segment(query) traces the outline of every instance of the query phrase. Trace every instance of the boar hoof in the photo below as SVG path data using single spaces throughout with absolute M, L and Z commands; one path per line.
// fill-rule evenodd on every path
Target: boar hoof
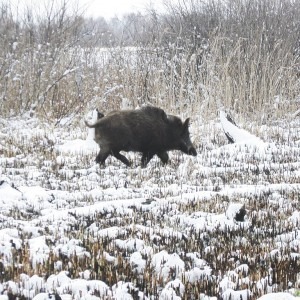
M 169 159 L 168 153 L 166 152 L 161 152 L 163 153 L 158 153 L 157 155 L 161 160 L 163 164 L 167 164 Z
M 103 165 L 105 164 L 105 161 L 109 154 L 110 153 L 102 152 L 100 151 L 96 157 L 95 162 L 100 164 Z

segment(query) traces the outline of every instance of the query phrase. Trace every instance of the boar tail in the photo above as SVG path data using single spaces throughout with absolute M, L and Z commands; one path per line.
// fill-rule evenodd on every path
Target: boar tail
M 87 120 L 84 120 L 86 126 L 90 128 L 96 128 L 97 126 L 97 122 L 93 124 L 89 124 Z

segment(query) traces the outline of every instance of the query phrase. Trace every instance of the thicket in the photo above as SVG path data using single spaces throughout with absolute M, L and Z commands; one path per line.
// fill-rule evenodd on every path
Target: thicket
M 1 106 L 0 115 L 9 116 L 31 113 L 59 122 L 63 118 L 73 116 L 81 117 L 87 110 L 96 106 L 105 111 L 150 103 L 181 114 L 198 114 L 204 117 L 214 116 L 221 107 L 260 122 L 293 114 L 300 106 L 300 2 L 293 0 L 191 0 L 165 1 L 166 10 L 162 13 L 150 8 L 145 14 L 133 13 L 125 16 L 121 19 L 87 19 L 82 12 L 73 8 L 65 0 L 58 5 L 54 0 L 42 11 L 27 9 L 16 16 L 9 2 L 0 5 L 0 95 Z

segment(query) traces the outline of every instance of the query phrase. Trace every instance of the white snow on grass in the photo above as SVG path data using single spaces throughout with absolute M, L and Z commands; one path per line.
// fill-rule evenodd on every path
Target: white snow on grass
M 299 299 L 299 297 L 295 297 L 289 293 L 284 293 L 280 292 L 278 293 L 270 293 L 266 295 L 261 296 L 263 297 L 258 298 L 258 300 L 292 300 Z
M 99 151 L 99 147 L 94 140 L 88 140 L 76 139 L 78 140 L 74 140 L 68 141 L 61 145 L 57 146 L 57 150 L 62 154 L 66 153 L 73 154 L 79 154 L 83 155 L 86 154 L 95 153 Z
M 227 114 L 223 111 L 220 111 L 220 120 L 223 130 L 233 139 L 235 144 L 236 143 L 245 145 L 254 145 L 258 147 L 264 147 L 265 143 L 259 138 L 245 130 L 238 127 L 233 124 L 232 122 L 228 121 L 227 116 L 226 118 Z
M 199 293 L 199 299 L 246 299 L 266 294 L 258 299 L 296 299 L 300 278 L 294 274 L 299 273 L 300 219 L 299 195 L 300 149 L 289 139 L 275 145 L 274 140 L 264 141 L 228 122 L 224 113 L 220 113 L 222 127 L 235 140 L 235 144 L 222 146 L 209 142 L 215 139 L 216 132 L 224 137 L 219 122 L 215 122 L 210 132 L 200 132 L 204 139 L 203 148 L 195 158 L 176 152 L 170 152 L 170 163 L 163 167 L 158 159 L 153 159 L 145 169 L 140 168 L 140 155 L 131 153 L 126 154 L 134 161 L 133 167 L 127 168 L 114 159 L 108 159 L 105 168 L 97 166 L 93 160 L 100 148 L 93 140 L 94 132 L 83 125 L 66 132 L 65 124 L 51 129 L 35 120 L 14 120 L 5 124 L 1 133 L 0 165 L 0 299 L 10 299 L 10 293 L 32 299 L 55 299 L 56 292 L 62 299 L 159 299 L 167 300 L 183 299 Z M 293 269 L 280 278 L 280 284 L 273 282 L 275 271 L 285 272 L 286 265 Z M 242 221 L 236 218 L 241 209 L 245 209 L 245 217 Z M 95 111 L 88 122 L 95 121 Z M 11 135 L 13 143 L 7 142 Z

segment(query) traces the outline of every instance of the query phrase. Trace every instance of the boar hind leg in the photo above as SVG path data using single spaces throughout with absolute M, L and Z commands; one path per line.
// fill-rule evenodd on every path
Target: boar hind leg
M 143 153 L 141 161 L 141 164 L 142 168 L 145 168 L 154 155 L 154 153 L 150 153 L 146 152 L 148 153 Z
M 131 164 L 127 158 L 123 155 L 118 152 L 113 152 L 113 156 L 125 164 L 125 165 L 130 166 Z
M 169 157 L 167 152 L 159 152 L 161 153 L 157 153 L 157 155 L 161 160 L 163 164 L 167 164 L 169 159 Z
M 101 151 L 100 149 L 100 151 L 96 157 L 96 163 L 98 163 L 102 165 L 104 165 L 105 161 L 109 154 L 109 152 Z

